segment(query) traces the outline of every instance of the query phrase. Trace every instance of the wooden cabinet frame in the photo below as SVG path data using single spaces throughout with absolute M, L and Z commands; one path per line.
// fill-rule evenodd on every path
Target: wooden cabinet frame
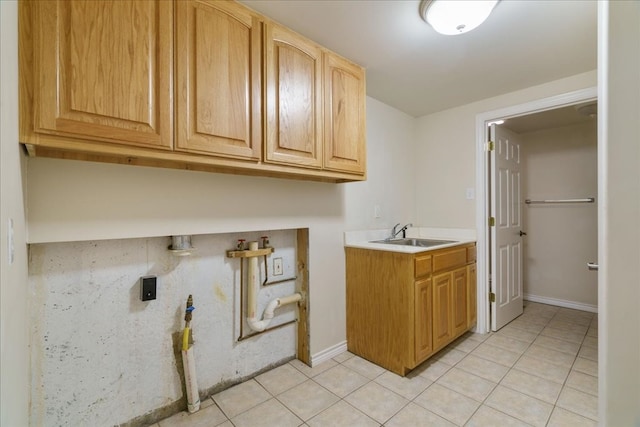
M 89 96 L 105 77 L 89 71 L 79 77 L 70 73 L 85 64 L 97 64 L 99 60 L 81 61 L 69 46 L 68 37 L 94 44 L 100 37 L 81 38 L 82 32 L 100 31 L 100 25 L 82 24 L 82 2 L 23 0 L 19 2 L 20 141 L 31 156 L 35 156 L 238 174 L 299 179 L 339 183 L 365 180 L 364 109 L 364 70 L 297 34 L 295 43 L 317 46 L 312 105 L 314 120 L 311 141 L 296 137 L 278 141 L 279 147 L 294 147 L 289 152 L 308 147 L 309 159 L 302 161 L 279 153 L 265 142 L 265 121 L 278 107 L 265 102 L 264 27 L 279 25 L 237 2 L 202 0 L 148 0 L 111 2 L 104 0 L 86 3 L 92 7 L 138 7 L 149 29 L 130 36 L 146 38 L 117 42 L 117 37 L 128 37 L 127 33 L 113 30 L 119 25 L 129 28 L 130 13 L 120 12 L 121 18 L 105 27 L 112 40 L 104 45 L 126 53 L 129 45 L 141 46 L 114 65 L 103 61 L 101 69 L 113 73 L 127 74 L 127 78 L 108 78 L 106 90 L 98 101 Z M 216 98 L 202 92 L 214 81 L 205 69 L 194 73 L 200 63 L 218 64 L 225 71 L 225 58 L 198 58 L 197 46 L 210 46 L 216 32 L 198 21 L 214 10 L 227 15 L 230 26 L 236 26 L 221 45 L 241 46 L 237 33 L 248 30 L 249 48 L 250 74 L 247 88 L 233 81 L 222 81 L 222 90 L 215 91 Z M 327 93 L 324 68 L 328 64 L 361 73 L 361 81 L 347 85 L 333 85 Z M 348 114 L 327 109 L 324 98 L 329 93 L 341 104 L 349 105 Z M 345 127 L 356 111 L 362 111 L 355 130 Z M 209 112 L 222 111 L 228 103 L 230 116 L 211 119 Z M 88 53 L 99 58 L 100 50 L 87 44 Z M 227 71 L 226 76 L 231 80 L 242 73 Z M 329 142 L 325 141 L 324 129 L 330 129 Z M 230 47 L 230 58 L 239 50 Z M 131 79 L 136 89 L 126 86 Z M 119 66 L 133 70 L 126 73 Z M 233 69 L 245 69 L 243 64 Z M 288 123 L 298 123 L 294 117 Z
M 346 258 L 347 306 L 347 344 L 350 351 L 387 369 L 403 376 L 475 325 L 475 295 L 471 296 L 471 271 L 475 272 L 475 248 L 472 257 L 469 251 L 476 244 L 466 244 L 444 249 L 413 254 L 345 247 Z

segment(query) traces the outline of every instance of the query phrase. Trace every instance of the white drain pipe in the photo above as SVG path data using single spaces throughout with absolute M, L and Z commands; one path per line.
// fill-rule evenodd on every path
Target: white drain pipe
M 266 329 L 273 318 L 275 309 L 281 306 L 298 302 L 303 298 L 299 292 L 285 297 L 277 298 L 268 303 L 260 321 L 257 316 L 257 296 L 259 284 L 258 269 L 258 257 L 249 257 L 248 262 L 248 270 L 247 274 L 248 278 L 247 289 L 248 287 L 247 300 L 247 321 L 251 329 L 257 332 L 263 331 Z M 258 250 L 258 242 L 249 242 L 249 250 Z

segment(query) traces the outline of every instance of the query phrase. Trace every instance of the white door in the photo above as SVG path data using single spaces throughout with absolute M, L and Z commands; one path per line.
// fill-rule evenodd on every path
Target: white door
M 521 174 L 520 143 L 516 134 L 498 126 L 491 125 L 491 139 L 494 143 L 494 149 L 491 153 L 491 216 L 495 218 L 495 226 L 490 227 L 491 241 L 491 291 L 495 296 L 491 303 L 491 330 L 496 331 L 523 313 L 523 284 L 522 269 L 523 259 L 521 230 L 522 226 L 521 216 Z

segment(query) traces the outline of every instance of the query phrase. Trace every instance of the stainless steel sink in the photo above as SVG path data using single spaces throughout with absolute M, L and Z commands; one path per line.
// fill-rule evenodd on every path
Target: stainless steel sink
M 379 243 L 386 244 L 407 246 L 426 247 L 431 247 L 450 243 L 454 243 L 457 241 L 449 240 L 421 239 L 419 238 L 401 238 L 399 239 L 389 239 L 372 241 L 369 243 Z

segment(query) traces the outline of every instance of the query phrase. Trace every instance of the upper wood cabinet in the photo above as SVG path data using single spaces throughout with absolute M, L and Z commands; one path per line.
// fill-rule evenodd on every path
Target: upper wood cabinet
M 324 124 L 324 165 L 325 169 L 360 173 L 364 173 L 366 157 L 365 146 L 365 78 L 363 69 L 342 58 L 327 52 L 324 56 Z
M 180 0 L 176 4 L 176 146 L 180 150 L 256 160 L 260 159 L 262 138 L 261 119 L 261 22 L 258 16 L 238 3 L 218 1 Z
M 298 34 L 233 0 L 20 0 L 19 7 L 20 140 L 31 156 L 40 156 L 251 175 L 337 182 L 365 180 L 364 70 Z
M 61 135 L 96 141 L 111 142 L 168 149 L 172 148 L 172 135 L 173 5 L 165 1 L 109 1 L 77 0 L 73 1 L 45 1 L 23 2 L 21 12 L 21 37 L 31 38 L 30 51 L 21 51 L 21 55 L 30 54 L 31 66 L 21 68 L 21 73 L 31 73 L 31 86 L 21 91 L 21 105 L 33 108 L 29 111 L 21 108 L 21 114 L 27 114 L 28 126 L 21 125 L 23 142 L 34 142 L 37 138 L 34 133 Z
M 321 168 L 323 164 L 322 157 L 322 50 L 318 45 L 279 25 L 270 22 L 266 26 L 265 52 L 266 100 L 266 146 L 265 161 L 308 167 Z

